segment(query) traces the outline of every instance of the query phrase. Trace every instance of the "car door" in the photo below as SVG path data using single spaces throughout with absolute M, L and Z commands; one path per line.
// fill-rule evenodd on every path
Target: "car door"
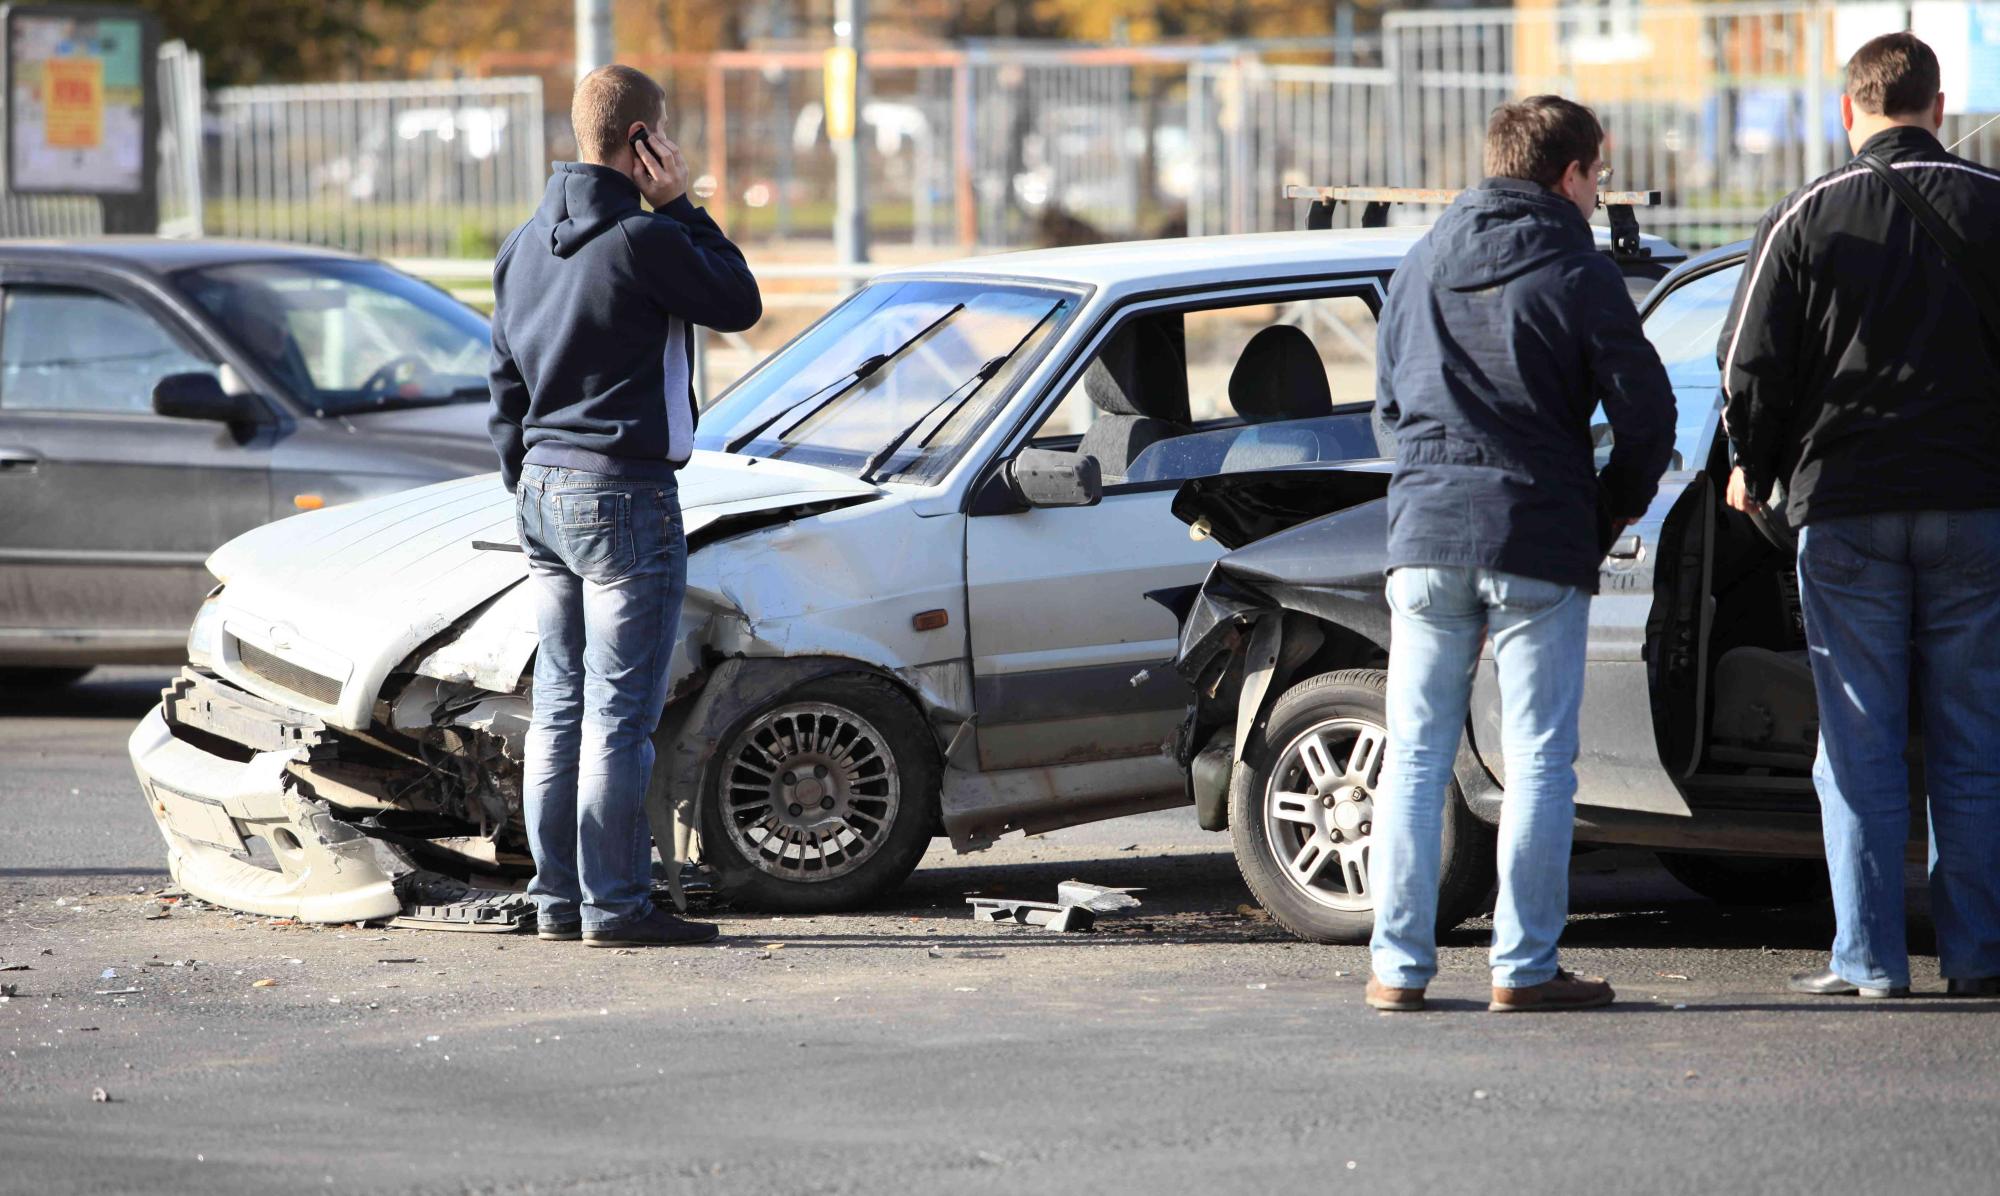
M 1179 641 L 1176 617 L 1145 594 L 1199 584 L 1222 551 L 1212 540 L 1193 538 L 1168 509 L 1181 482 L 1228 468 L 1253 468 L 1314 439 L 1314 433 L 1275 420 L 1247 428 L 1230 399 L 1232 375 L 1250 339 L 1265 328 L 1290 322 L 1319 347 L 1331 389 L 1355 411 L 1335 424 L 1367 440 L 1365 404 L 1372 400 L 1374 327 L 1380 286 L 1368 280 L 1287 293 L 1272 288 L 1140 305 L 1119 312 L 1098 334 L 1055 390 L 1061 397 L 1039 411 L 1026 445 L 1075 451 L 1098 412 L 1082 381 L 1088 363 L 1129 321 L 1165 319 L 1186 374 L 1188 422 L 1129 462 L 1130 477 L 1108 471 L 1102 502 L 1092 507 L 1022 509 L 1019 505 L 974 503 L 966 534 L 968 609 L 981 767 L 989 770 L 1061 765 L 1155 755 L 1171 737 L 1192 695 L 1169 666 Z M 1357 447 L 1334 436 L 1304 460 Z M 1230 452 L 1237 444 L 1262 438 L 1261 453 Z
M 26 663 L 176 660 L 189 619 L 212 582 L 202 566 L 207 555 L 226 540 L 271 518 L 268 465 L 274 429 L 162 417 L 152 412 L 151 395 L 157 380 L 176 373 L 221 371 L 221 365 L 169 306 L 139 287 L 115 279 L 40 269 L 32 273 L 9 271 L 0 287 L 0 511 L 0 658 Z
M 1646 330 L 1668 369 L 1677 408 L 1676 456 L 1645 516 L 1620 538 L 1599 571 L 1599 593 L 1592 601 L 1584 703 L 1580 717 L 1577 804 L 1682 817 L 1690 813 L 1678 781 L 1695 770 L 1705 717 L 1712 558 L 1710 536 L 1719 483 L 1708 474 L 1720 408 L 1714 350 L 1741 268 L 1740 259 L 1728 259 L 1675 280 L 1645 308 Z M 1490 646 L 1484 651 L 1475 680 L 1473 738 L 1483 759 L 1504 782 L 1505 762 L 1498 749 L 1500 718 L 1497 681 Z M 1599 430 L 1600 455 L 1609 450 L 1608 428 Z

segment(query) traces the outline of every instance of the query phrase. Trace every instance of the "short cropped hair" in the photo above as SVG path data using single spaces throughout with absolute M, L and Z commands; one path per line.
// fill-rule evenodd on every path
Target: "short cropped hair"
M 1501 105 L 1491 115 L 1484 145 L 1484 170 L 1488 176 L 1528 180 L 1553 189 L 1573 161 L 1587 172 L 1598 159 L 1604 139 L 1603 128 L 1591 109 L 1557 95 L 1539 95 Z
M 646 74 L 627 66 L 612 64 L 592 70 L 577 85 L 573 96 L 571 120 L 580 158 L 599 163 L 609 160 L 626 141 L 626 131 L 634 122 L 655 123 L 663 118 L 666 98 L 663 88 Z
M 1927 43 L 1904 31 L 1876 37 L 1862 46 L 1849 61 L 1846 68 L 1845 90 L 1857 108 L 1871 115 L 1900 116 L 1925 112 L 1932 106 L 1942 84 L 1938 59 Z

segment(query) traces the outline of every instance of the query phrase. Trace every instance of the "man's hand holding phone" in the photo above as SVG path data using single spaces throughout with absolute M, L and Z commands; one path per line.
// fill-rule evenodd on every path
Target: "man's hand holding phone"
M 644 127 L 632 132 L 630 139 L 635 161 L 633 178 L 642 195 L 653 209 L 659 210 L 688 192 L 688 171 L 678 146 L 666 138 L 650 136 Z

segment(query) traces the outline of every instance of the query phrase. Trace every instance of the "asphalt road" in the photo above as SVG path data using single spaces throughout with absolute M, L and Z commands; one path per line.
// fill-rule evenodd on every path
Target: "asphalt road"
M 1509 1017 L 1486 1014 L 1481 930 L 1454 934 L 1429 1014 L 1380 1016 L 1361 1004 L 1365 951 L 1298 945 L 1252 908 L 1222 843 L 1177 811 L 1021 842 L 963 859 L 936 852 L 891 904 L 862 914 L 799 920 L 726 915 L 722 946 L 622 954 L 510 937 L 277 925 L 189 908 L 149 921 L 145 895 L 165 883 L 158 842 L 127 775 L 122 739 L 163 677 L 126 670 L 57 696 L 0 696 L 0 963 L 17 993 L 0 1011 L 0 1190 L 27 1192 L 1078 1192 L 1663 1192 L 1990 1191 L 2000 1160 L 2000 1003 L 1919 998 L 1867 1006 L 1782 995 L 1784 975 L 1819 963 L 1828 928 L 1824 910 L 1722 911 L 1633 857 L 1580 856 L 1566 962 L 1616 981 L 1622 1002 L 1595 1013 Z M 1044 896 L 1069 877 L 1146 888 L 1143 908 L 1083 936 L 975 926 L 963 912 L 967 892 Z M 1934 962 L 1922 959 L 1918 986 L 1936 987 Z

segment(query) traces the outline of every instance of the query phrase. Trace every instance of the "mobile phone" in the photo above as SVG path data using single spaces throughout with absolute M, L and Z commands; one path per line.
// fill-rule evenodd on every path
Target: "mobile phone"
M 639 152 L 640 143 L 649 141 L 647 132 L 643 127 L 630 134 L 629 143 L 635 154 Z

